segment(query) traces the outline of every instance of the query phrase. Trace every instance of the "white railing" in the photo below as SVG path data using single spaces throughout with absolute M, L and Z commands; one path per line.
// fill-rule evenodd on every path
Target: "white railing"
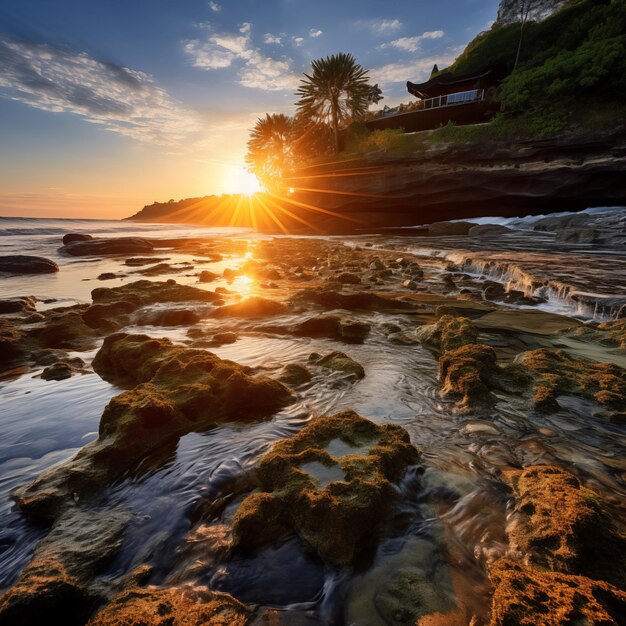
M 418 110 L 427 109 L 431 109 L 462 104 L 484 100 L 485 94 L 484 89 L 476 89 L 478 90 L 473 90 L 444 95 L 427 99 L 421 101 L 421 105 Z

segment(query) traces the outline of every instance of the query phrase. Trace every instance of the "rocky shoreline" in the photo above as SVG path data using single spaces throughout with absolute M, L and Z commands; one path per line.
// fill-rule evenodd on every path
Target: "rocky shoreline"
M 622 624 L 626 609 L 626 536 L 623 521 L 625 468 L 618 458 L 610 460 L 616 489 L 611 497 L 591 471 L 551 452 L 523 448 L 498 452 L 496 417 L 513 409 L 540 422 L 549 416 L 573 420 L 572 406 L 611 429 L 623 429 L 626 387 L 624 319 L 595 324 L 535 309 L 541 299 L 467 275 L 444 259 L 374 246 L 371 241 L 349 246 L 321 239 L 97 239 L 64 240 L 64 255 L 111 257 L 130 280 L 115 286 L 94 288 L 89 303 L 40 310 L 37 299 L 26 295 L 0 302 L 0 354 L 4 381 L 30 375 L 44 365 L 48 384 L 93 372 L 118 390 L 103 410 L 96 439 L 11 494 L 24 519 L 46 529 L 24 570 L 0 599 L 0 624 L 145 624 L 283 625 L 319 623 L 506 626 L 513 624 Z M 367 418 L 350 409 L 331 413 L 311 405 L 311 394 L 325 386 L 346 394 L 377 374 L 352 350 L 374 339 L 382 350 L 422 351 L 434 368 L 436 400 L 459 428 L 487 436 L 488 446 L 477 459 L 499 490 L 498 542 L 463 568 L 450 517 L 462 501 L 461 479 L 434 487 L 430 473 L 438 453 L 415 441 L 414 431 L 383 418 Z M 176 551 L 187 558 L 156 568 L 148 554 L 123 570 L 109 568 L 127 549 L 127 530 L 136 523 L 132 502 L 107 504 L 107 495 L 124 481 L 139 483 L 168 469 L 184 437 L 225 425 L 234 427 L 231 437 L 248 425 L 275 420 L 279 412 L 293 409 L 303 416 L 291 430 L 271 439 L 252 463 L 229 472 L 212 492 L 199 493 L 185 519 L 186 530 Z M 318 605 L 300 610 L 251 601 L 211 583 L 220 572 L 290 547 L 311 568 L 346 582 L 330 617 Z M 240 364 L 213 352 L 221 347 L 266 338 L 285 341 L 316 341 L 325 349 L 269 367 Z M 466 568 L 484 582 L 487 607 L 464 577 Z M 422 514 L 437 521 L 432 534 L 413 529 Z M 168 277 L 179 269 L 196 283 L 183 285 Z M 378 551 L 389 540 L 402 546 L 386 556 Z M 151 267 L 153 280 L 128 274 Z M 181 252 L 196 261 L 169 262 Z M 488 464 L 496 454 L 506 455 L 503 463 Z M 224 279 L 230 287 L 209 288 Z M 237 293 L 243 283 L 253 291 Z

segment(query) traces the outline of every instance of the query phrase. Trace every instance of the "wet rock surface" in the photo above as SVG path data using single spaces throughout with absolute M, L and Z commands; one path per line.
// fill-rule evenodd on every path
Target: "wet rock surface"
M 0 256 L 0 273 L 13 274 L 38 274 L 55 273 L 59 271 L 58 265 L 53 261 L 42 257 L 23 255 L 8 255 L 6 256 Z
M 121 238 L 74 240 L 64 244 L 62 252 L 72 256 L 93 256 L 112 255 L 135 254 L 147 253 L 151 252 L 154 248 L 153 244 L 148 240 L 137 237 L 121 237 Z

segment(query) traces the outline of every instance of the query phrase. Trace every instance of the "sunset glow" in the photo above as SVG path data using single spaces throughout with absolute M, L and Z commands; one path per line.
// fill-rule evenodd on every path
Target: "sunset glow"
M 250 197 L 262 190 L 259 181 L 255 175 L 249 172 L 242 167 L 234 170 L 230 176 L 228 181 L 226 184 L 226 193 L 237 194 L 242 194 Z

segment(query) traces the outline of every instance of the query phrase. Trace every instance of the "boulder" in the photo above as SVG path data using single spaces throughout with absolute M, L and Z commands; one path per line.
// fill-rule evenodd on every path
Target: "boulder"
M 98 304 L 93 304 L 83 312 L 82 316 L 85 323 L 91 328 L 100 330 L 104 332 L 112 332 L 128 324 L 129 320 L 129 315 L 138 308 L 135 303 L 122 300 Z
M 16 313 L 27 314 L 29 315 L 36 312 L 36 304 L 37 300 L 32 296 L 22 296 L 22 297 L 0 300 L 0 314 L 9 314 Z
M 61 251 L 73 256 L 99 256 L 142 253 L 151 253 L 154 247 L 150 241 L 137 237 L 120 237 L 122 238 L 97 239 L 93 239 L 78 241 L 74 241 L 64 245 Z
M 347 342 L 348 343 L 362 343 L 371 330 L 371 326 L 367 323 L 353 320 L 347 320 L 338 316 L 329 315 L 308 318 L 293 328 L 294 335 L 309 337 L 325 337 Z
M 294 400 L 290 390 L 279 382 L 268 378 L 251 376 L 247 369 L 208 352 L 176 346 L 166 339 L 153 339 L 147 336 L 119 333 L 107 337 L 93 362 L 93 368 L 103 379 L 128 390 L 113 398 L 106 407 L 100 421 L 98 439 L 84 446 L 72 460 L 45 471 L 31 483 L 14 491 L 13 496 L 22 510 L 36 519 L 53 519 L 66 509 L 75 506 L 75 497 L 81 501 L 97 494 L 101 489 L 145 460 L 153 467 L 163 463 L 173 454 L 180 437 L 191 432 L 202 431 L 214 424 L 230 420 L 264 419 Z
M 455 350 L 467 344 L 476 343 L 478 336 L 478 331 L 471 321 L 466 317 L 445 314 L 439 318 L 435 324 L 427 325 L 421 327 L 417 329 L 416 334 L 417 338 L 422 342 L 438 351 L 443 352 L 450 350 Z
M 75 242 L 92 240 L 93 238 L 91 235 L 78 233 L 68 233 L 63 236 L 62 242 L 64 246 Z
M 59 271 L 58 265 L 53 261 L 43 257 L 23 255 L 7 255 L 5 256 L 0 256 L 0 273 L 15 274 L 33 274 L 54 273 Z
M 85 350 L 93 348 L 97 333 L 84 322 L 83 315 L 88 308 L 84 305 L 74 305 L 74 306 L 51 309 L 43 312 L 44 321 L 28 326 L 27 337 L 36 340 L 40 347 L 71 350 Z
M 41 378 L 48 381 L 52 380 L 59 381 L 69 378 L 75 374 L 81 373 L 85 373 L 87 372 L 83 369 L 85 364 L 83 360 L 77 356 L 73 358 L 67 358 L 56 361 L 44 369 L 41 375 Z
M 194 267 L 191 265 L 186 265 L 177 267 L 168 263 L 164 262 L 137 270 L 134 273 L 140 274 L 144 276 L 157 276 L 163 274 L 179 273 L 184 271 L 188 271 Z
M 298 386 L 310 382 L 312 376 L 310 370 L 305 366 L 298 364 L 287 364 L 281 372 L 278 378 L 281 382 L 290 386 Z
M 192 325 L 198 323 L 202 317 L 198 313 L 192 310 L 184 309 L 166 309 L 162 310 L 148 311 L 139 315 L 135 322 L 136 324 L 141 326 L 145 325 L 160 326 L 173 326 Z
M 200 273 L 198 278 L 199 282 L 204 283 L 212 282 L 218 279 L 219 275 L 215 274 L 215 273 L 208 270 L 205 270 Z
M 93 584 L 93 577 L 109 564 L 122 545 L 122 533 L 131 515 L 126 511 L 83 511 L 76 509 L 64 514 L 56 521 L 48 535 L 37 544 L 32 559 L 22 572 L 18 580 L 0 599 L 0 626 L 52 624 L 63 624 L 69 626 L 82 626 L 98 603 L 104 599 L 103 591 Z
M 469 343 L 458 348 L 444 352 L 439 361 L 439 378 L 442 396 L 450 396 L 458 399 L 454 407 L 455 412 L 464 414 L 489 410 L 493 405 L 495 400 L 490 389 L 498 386 L 497 377 L 499 370 L 497 363 L 495 351 L 490 346 L 474 343 Z
M 476 226 L 474 223 L 462 221 L 456 222 L 434 222 L 428 226 L 428 232 L 429 236 L 452 236 L 467 235 L 470 229 Z
M 514 231 L 512 229 L 503 225 L 495 224 L 478 224 L 473 226 L 469 229 L 467 235 L 475 237 L 484 237 L 497 236 Z
M 336 277 L 336 279 L 339 283 L 346 284 L 359 284 L 362 282 L 360 277 L 353 273 L 347 272 L 343 272 Z
M 322 356 L 314 353 L 309 356 L 309 362 L 314 365 L 349 375 L 354 378 L 361 379 L 365 376 L 365 370 L 360 364 L 344 353 L 339 351 L 334 351 Z
M 393 484 L 402 478 L 408 466 L 418 462 L 418 452 L 410 443 L 408 435 L 401 427 L 389 424 L 377 425 L 349 410 L 336 415 L 315 418 L 294 437 L 278 442 L 261 459 L 253 471 L 260 490 L 246 497 L 233 517 L 233 539 L 235 550 L 245 553 L 277 542 L 288 532 L 294 532 L 308 548 L 324 561 L 337 565 L 349 565 L 366 548 L 375 542 L 399 494 Z

